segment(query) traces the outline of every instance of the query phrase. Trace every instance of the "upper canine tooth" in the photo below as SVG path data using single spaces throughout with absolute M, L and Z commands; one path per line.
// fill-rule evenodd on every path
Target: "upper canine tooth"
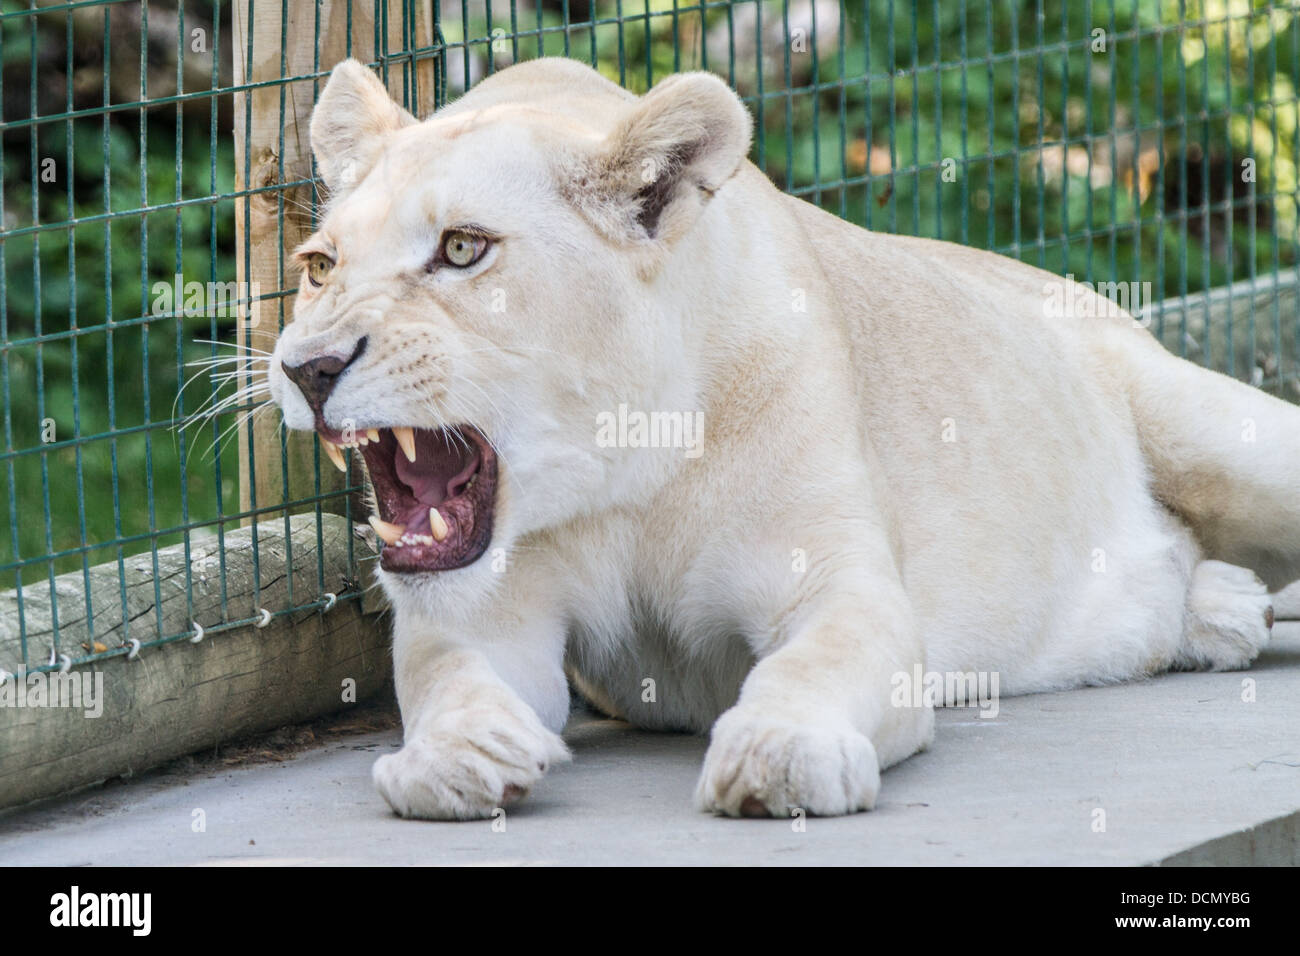
M 432 534 L 435 540 L 441 542 L 447 537 L 449 530 L 445 521 L 436 508 L 430 508 L 430 522 Z
M 373 514 L 367 519 L 377 535 L 390 545 L 396 545 L 406 530 L 404 526 L 385 522 Z
M 415 462 L 416 458 L 416 449 L 413 428 L 409 427 L 393 427 L 392 430 L 403 452 L 410 462 Z
M 379 431 L 375 428 L 369 428 L 365 430 L 367 438 L 372 442 L 378 442 L 380 439 Z
M 347 464 L 341 451 L 337 445 L 325 438 L 321 438 L 321 442 L 327 455 L 340 472 L 347 472 Z

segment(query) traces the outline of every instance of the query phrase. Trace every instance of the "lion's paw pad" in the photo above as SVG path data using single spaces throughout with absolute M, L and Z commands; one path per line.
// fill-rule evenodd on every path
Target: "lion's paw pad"
M 380 757 L 373 767 L 374 784 L 395 813 L 403 817 L 429 819 L 480 819 L 490 817 L 497 810 L 524 797 L 550 764 L 568 759 L 568 752 L 560 737 L 543 726 L 532 713 L 497 712 L 486 714 L 463 711 L 414 736 L 397 753 Z
M 801 724 L 752 715 L 734 708 L 717 720 L 696 792 L 696 802 L 703 810 L 735 816 L 788 816 L 800 811 L 813 816 L 839 815 L 872 808 L 880 786 L 877 754 L 868 738 L 846 724 Z
M 1219 561 L 1207 560 L 1200 563 L 1195 570 L 1187 604 L 1188 613 L 1182 664 L 1199 669 L 1228 670 L 1244 668 L 1256 658 L 1269 639 L 1274 616 L 1271 598 L 1266 587 L 1252 571 Z

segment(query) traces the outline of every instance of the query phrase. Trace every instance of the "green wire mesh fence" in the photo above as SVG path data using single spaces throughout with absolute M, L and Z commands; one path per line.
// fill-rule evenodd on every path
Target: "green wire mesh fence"
M 675 70 L 712 69 L 739 91 L 757 119 L 753 158 L 780 187 L 872 229 L 937 237 L 995 250 L 1124 293 L 1171 349 L 1294 400 L 1300 392 L 1296 287 L 1300 284 L 1300 6 L 1251 0 L 922 0 L 722 2 L 547 0 L 461 3 L 306 0 L 82 0 L 62 3 L 0 0 L 0 395 L 3 407 L 1 575 L 15 590 L 0 603 L 0 627 L 16 631 L 21 660 L 0 660 L 0 668 L 51 669 L 256 623 L 359 597 L 367 551 L 349 546 L 343 575 L 329 575 L 319 546 L 315 588 L 263 609 L 256 566 L 267 526 L 283 527 L 275 546 L 292 548 L 289 512 L 314 514 L 318 533 L 327 511 L 356 518 L 356 473 L 339 485 L 313 444 L 294 478 L 295 445 L 273 425 L 232 346 L 253 313 L 271 334 L 286 318 L 294 280 L 281 254 L 291 228 L 309 228 L 319 204 L 309 168 L 290 168 L 285 130 L 318 92 L 338 56 L 368 59 L 408 107 L 424 112 L 513 61 L 544 55 L 574 56 L 638 93 Z M 194 607 L 191 549 L 216 543 L 219 611 L 181 631 L 163 622 L 163 587 L 180 588 Z M 59 592 L 76 588 L 85 625 L 108 613 L 121 623 L 114 646 L 60 640 Z M 226 534 L 250 523 L 254 592 L 227 600 Z M 127 582 L 134 569 L 153 578 L 154 601 L 128 608 Z M 157 554 L 165 547 L 183 548 L 182 573 L 161 583 Z M 91 588 L 92 569 L 115 566 L 118 588 Z M 51 621 L 50 642 L 27 640 L 31 617 Z M 276 131 L 261 156 L 250 131 L 261 123 Z M 269 261 L 248 239 L 270 223 Z

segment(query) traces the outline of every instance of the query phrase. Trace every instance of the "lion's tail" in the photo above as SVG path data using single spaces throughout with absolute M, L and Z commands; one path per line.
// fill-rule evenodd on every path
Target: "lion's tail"
M 1252 569 L 1274 590 L 1300 578 L 1300 408 L 1247 385 L 1173 356 L 1143 332 L 1107 336 L 1106 361 L 1128 392 L 1141 443 L 1150 468 L 1156 497 L 1191 526 L 1208 557 Z

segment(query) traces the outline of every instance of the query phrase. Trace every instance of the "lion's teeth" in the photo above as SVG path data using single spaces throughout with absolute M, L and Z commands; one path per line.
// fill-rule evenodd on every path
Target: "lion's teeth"
M 403 452 L 409 461 L 413 463 L 416 461 L 416 450 L 414 433 L 412 427 L 393 427 L 392 430 Z
M 430 522 L 432 534 L 434 539 L 440 542 L 447 538 L 449 530 L 447 524 L 436 508 L 430 508 Z
M 322 438 L 321 442 L 327 455 L 331 461 L 337 468 L 341 472 L 347 472 L 347 465 L 341 450 L 332 442 L 327 439 Z
M 366 431 L 366 435 L 369 441 L 374 442 L 380 442 L 380 437 L 378 429 L 374 428 L 368 428 Z
M 377 535 L 390 545 L 396 545 L 406 530 L 404 526 L 386 522 L 371 514 L 368 520 Z

